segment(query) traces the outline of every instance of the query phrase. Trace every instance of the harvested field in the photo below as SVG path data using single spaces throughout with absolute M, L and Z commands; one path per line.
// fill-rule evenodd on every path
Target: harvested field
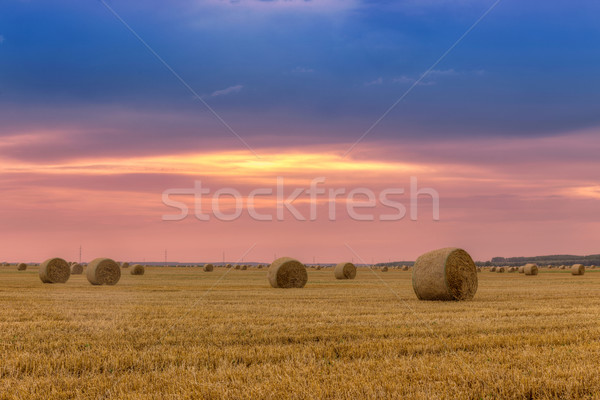
M 600 325 L 596 322 L 600 311 L 600 272 L 592 271 L 576 279 L 566 270 L 541 271 L 535 280 L 519 274 L 479 274 L 479 291 L 471 302 L 421 302 L 414 295 L 410 275 L 394 269 L 387 272 L 363 270 L 357 278 L 341 286 L 329 270 L 308 270 L 309 280 L 303 289 L 273 290 L 261 270 L 236 271 L 217 267 L 211 275 L 199 269 L 173 269 L 150 267 L 145 280 L 125 273 L 118 285 L 91 287 L 84 275 L 73 276 L 65 285 L 42 285 L 35 266 L 20 272 L 13 267 L 1 267 L 1 302 L 5 305 L 0 326 L 3 360 L 0 370 L 0 398 L 125 398 L 235 398 L 388 398 L 443 399 L 466 398 L 599 398 L 600 374 L 596 361 L 600 352 Z M 219 284 L 207 292 L 220 279 Z

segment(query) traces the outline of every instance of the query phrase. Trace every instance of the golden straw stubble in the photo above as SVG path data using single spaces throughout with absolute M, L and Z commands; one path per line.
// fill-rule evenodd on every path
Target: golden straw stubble
M 40 265 L 39 270 L 39 277 L 43 283 L 66 283 L 69 279 L 71 274 L 71 270 L 69 264 L 64 259 L 58 258 L 52 258 L 45 261 Z
M 334 270 L 334 275 L 336 279 L 354 279 L 356 275 L 356 268 L 354 264 L 347 262 L 344 262 L 337 264 Z
M 270 265 L 267 276 L 272 287 L 277 288 L 301 288 L 305 286 L 308 279 L 308 275 L 305 266 L 297 260 L 287 257 L 282 257 L 277 259 Z
M 88 281 L 93 285 L 115 285 L 120 280 L 121 274 L 121 269 L 118 263 L 111 259 L 105 258 L 98 258 L 89 263 L 86 272 Z
M 471 257 L 465 250 L 457 248 L 444 248 L 426 253 L 420 256 L 414 264 L 412 278 L 414 292 L 420 300 L 469 300 L 473 298 L 478 288 L 478 280 L 476 267 Z

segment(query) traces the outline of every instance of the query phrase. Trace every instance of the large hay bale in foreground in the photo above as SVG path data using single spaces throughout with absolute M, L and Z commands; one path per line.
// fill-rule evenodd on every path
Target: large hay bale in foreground
M 81 264 L 77 263 L 76 263 L 71 266 L 71 274 L 74 275 L 78 275 L 83 274 L 83 267 Z
M 574 275 L 584 275 L 585 271 L 585 267 L 581 264 L 574 264 L 571 268 L 571 274 Z
M 203 268 L 204 272 L 212 272 L 214 270 L 214 266 L 211 264 L 205 264 Z
M 131 275 L 144 275 L 145 271 L 145 267 L 139 264 L 135 264 L 130 271 Z
M 39 277 L 43 283 L 66 283 L 70 277 L 71 271 L 68 263 L 64 259 L 58 258 L 52 258 L 45 261 L 40 265 L 39 270 Z
M 96 258 L 88 265 L 86 273 L 88 281 L 93 285 L 115 285 L 120 279 L 121 275 L 121 271 L 118 263 L 111 259 L 105 258 Z
M 336 279 L 354 279 L 357 271 L 355 265 L 352 263 L 347 262 L 343 262 L 336 265 L 334 269 L 334 275 Z
M 524 274 L 527 275 L 537 275 L 538 273 L 538 266 L 535 264 L 526 264 L 524 267 Z
M 25 271 L 27 268 L 27 264 L 23 263 L 19 263 L 17 266 L 17 270 L 20 271 Z
M 412 276 L 413 289 L 419 300 L 469 300 L 473 298 L 477 290 L 478 282 L 476 267 L 470 255 L 464 250 L 457 248 L 444 248 L 426 253 L 420 256 L 414 264 Z
M 306 268 L 303 264 L 296 260 L 288 257 L 281 257 L 276 260 L 269 266 L 268 275 L 268 280 L 272 287 L 277 288 L 300 288 L 304 287 L 308 280 L 308 276 Z

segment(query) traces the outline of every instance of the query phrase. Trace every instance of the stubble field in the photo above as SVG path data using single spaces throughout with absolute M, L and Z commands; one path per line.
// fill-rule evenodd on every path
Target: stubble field
M 572 276 L 566 271 L 543 271 L 537 276 L 484 272 L 479 274 L 479 291 L 472 302 L 418 302 L 411 287 L 411 272 L 397 271 L 382 272 L 359 268 L 355 281 L 335 281 L 332 270 L 309 270 L 309 281 L 304 289 L 273 289 L 268 284 L 265 270 L 250 269 L 246 271 L 218 268 L 208 274 L 199 268 L 147 268 L 145 276 L 131 276 L 126 269 L 116 287 L 92 287 L 83 275 L 73 275 L 65 285 L 42 285 L 33 266 L 20 273 L 14 267 L 0 267 L 0 399 L 64 398 L 167 399 L 300 399 L 321 398 L 344 399 L 372 398 L 451 399 L 531 399 L 600 398 L 600 273 L 588 270 L 584 276 Z

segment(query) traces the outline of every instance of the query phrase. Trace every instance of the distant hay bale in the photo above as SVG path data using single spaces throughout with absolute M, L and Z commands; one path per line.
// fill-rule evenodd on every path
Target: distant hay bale
M 71 266 L 71 274 L 74 275 L 78 275 L 83 274 L 83 267 L 81 264 L 77 263 L 76 263 Z
M 232 265 L 231 264 L 227 264 L 226 267 L 227 268 L 232 268 Z
M 306 268 L 303 264 L 296 260 L 288 257 L 281 257 L 276 260 L 269 266 L 268 277 L 269 282 L 273 288 L 300 288 L 304 287 L 308 280 L 308 276 Z
M 246 265 L 242 265 L 240 269 L 243 270 L 247 270 L 248 266 Z
M 482 272 L 482 268 L 481 267 L 477 267 L 477 272 L 480 273 Z
M 470 255 L 464 250 L 457 248 L 443 248 L 426 253 L 420 256 L 414 264 L 412 275 L 413 290 L 420 300 L 469 300 L 473 298 L 477 290 L 478 282 L 476 267 Z
M 334 269 L 334 275 L 336 279 L 354 279 L 356 275 L 357 271 L 355 265 L 352 263 L 347 262 L 343 262 L 336 265 Z
M 45 261 L 40 265 L 39 270 L 39 277 L 43 283 L 66 283 L 70 277 L 71 271 L 68 263 L 64 259 L 58 258 L 52 258 Z
M 538 266 L 535 264 L 526 264 L 524 267 L 524 274 L 527 275 L 538 275 Z
M 214 266 L 211 264 L 205 264 L 203 268 L 204 272 L 212 272 L 214 270 Z
M 497 267 L 494 266 L 490 268 L 491 273 L 492 272 L 496 272 Z
M 596 269 L 596 266 L 595 265 L 591 265 L 590 268 L 591 269 Z
M 23 263 L 19 263 L 17 266 L 17 270 L 20 271 L 25 271 L 27 268 L 27 264 Z
M 503 273 L 505 272 L 505 268 L 503 267 L 498 267 L 497 269 L 496 267 L 496 272 L 499 273 Z
M 115 285 L 121 279 L 121 271 L 118 264 L 114 260 L 106 258 L 98 258 L 89 263 L 86 273 L 88 281 L 93 285 Z
M 257 266 L 258 269 L 262 269 L 263 267 L 263 265 L 261 264 Z
M 409 267 L 405 265 L 403 266 L 402 267 L 402 271 L 408 271 L 409 269 Z
M 134 264 L 130 272 L 132 276 L 133 275 L 144 275 L 145 271 L 145 267 L 139 264 Z
M 524 266 L 520 266 L 519 268 L 518 266 L 518 272 L 522 274 L 526 271 L 524 271 Z
M 121 267 L 125 269 L 130 267 L 130 264 L 127 262 L 123 262 L 121 265 Z
M 321 266 L 320 265 L 316 266 L 315 270 L 316 269 L 317 270 L 321 270 Z
M 388 267 L 387 266 L 383 266 L 381 269 L 382 272 L 386 272 L 388 271 Z
M 507 270 L 508 273 L 513 273 L 517 271 L 518 270 L 514 267 L 509 267 Z
M 235 265 L 235 269 L 238 270 L 240 270 L 241 266 L 240 268 L 240 265 Z
M 571 274 L 574 275 L 584 275 L 585 271 L 585 267 L 581 264 L 574 264 L 571 268 Z
M 565 270 L 566 268 L 566 266 L 565 265 L 561 265 L 560 268 L 561 270 Z

